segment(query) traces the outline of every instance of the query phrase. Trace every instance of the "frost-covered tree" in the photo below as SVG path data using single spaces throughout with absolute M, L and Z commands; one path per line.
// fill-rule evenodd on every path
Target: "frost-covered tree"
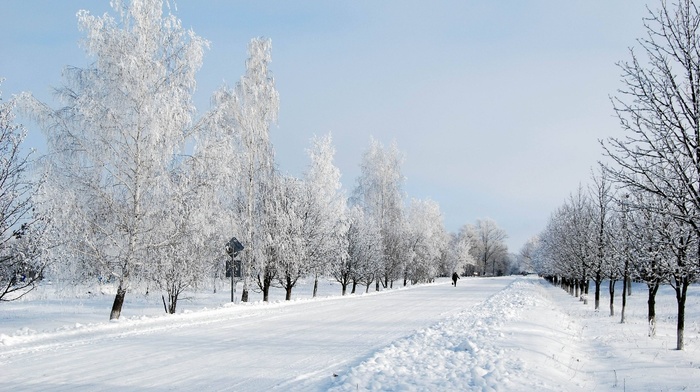
M 453 235 L 450 242 L 449 263 L 448 267 L 445 273 L 450 275 L 454 272 L 467 276 L 472 276 L 476 271 L 476 261 L 472 255 L 471 249 L 472 247 L 474 234 L 472 225 L 465 225 L 460 228 L 458 233 Z
M 291 300 L 292 291 L 299 279 L 307 274 L 310 269 L 309 259 L 305 251 L 304 240 L 304 221 L 305 185 L 301 180 L 291 177 L 282 177 L 280 181 L 280 189 L 275 200 L 276 208 L 273 218 L 276 230 L 272 235 L 273 243 L 277 250 L 275 263 L 277 270 L 276 279 L 286 293 L 285 300 Z
M 130 2 L 116 0 L 112 2 L 118 20 L 109 15 L 93 16 L 87 11 L 79 11 L 77 15 L 80 28 L 87 35 L 82 43 L 93 62 L 87 68 L 69 67 L 64 70 L 65 85 L 56 91 L 63 107 L 56 110 L 33 99 L 29 100 L 30 109 L 40 121 L 47 136 L 48 153 L 44 161 L 47 173 L 46 199 L 53 197 L 63 213 L 52 217 L 54 225 L 64 232 L 65 245 L 72 255 L 100 265 L 99 270 L 117 281 L 118 286 L 110 318 L 119 318 L 126 293 L 133 279 L 145 276 L 150 267 L 149 253 L 162 244 L 155 242 L 159 228 L 158 216 L 163 206 L 160 190 L 161 184 L 168 181 L 174 157 L 184 144 L 186 132 L 191 125 L 194 110 L 191 99 L 195 84 L 195 73 L 200 67 L 206 42 L 191 31 L 183 28 L 180 21 L 173 15 L 164 15 L 162 0 L 134 0 Z
M 20 125 L 15 123 L 14 109 L 17 102 L 13 99 L 4 103 L 0 94 L 0 302 L 13 300 L 21 297 L 32 289 L 41 277 L 46 261 L 42 254 L 42 248 L 47 245 L 41 242 L 41 235 L 45 229 L 46 222 L 37 222 L 33 209 L 32 197 L 36 188 L 30 176 L 30 154 L 22 149 L 21 145 L 26 135 L 26 130 Z
M 551 215 L 545 228 L 538 236 L 539 240 L 533 255 L 533 266 L 535 270 L 539 275 L 543 276 L 554 284 L 560 284 L 562 276 L 558 267 L 560 263 L 561 253 L 556 245 L 557 242 L 556 229 L 558 210 Z
M 615 286 L 622 277 L 624 269 L 623 265 L 631 257 L 629 240 L 630 241 L 629 231 L 628 212 L 626 208 L 622 208 L 619 198 L 615 198 L 610 220 L 608 222 L 610 227 L 609 231 L 610 235 L 608 244 L 609 246 L 607 262 L 604 266 L 604 273 L 608 281 L 609 303 L 610 317 L 615 316 L 615 311 L 614 301 L 615 295 Z
M 540 235 L 540 248 L 537 253 L 540 260 L 538 272 L 546 275 L 557 276 L 563 286 L 572 295 L 579 297 L 581 292 L 585 293 L 595 251 L 593 238 L 596 231 L 592 205 L 588 196 L 580 186 L 578 191 L 570 196 L 568 200 L 552 214 L 545 229 Z M 585 296 L 581 296 L 584 301 Z
M 275 174 L 274 159 L 274 152 L 269 136 L 270 127 L 277 119 L 279 104 L 279 96 L 269 66 L 271 59 L 271 39 L 255 38 L 249 44 L 246 71 L 234 89 L 223 87 L 213 96 L 214 107 L 210 115 L 210 122 L 214 139 L 222 142 L 210 156 L 214 158 L 224 156 L 230 167 L 224 170 L 229 173 L 222 184 L 225 188 L 223 205 L 234 205 L 233 210 L 229 212 L 237 217 L 240 234 L 239 239 L 244 246 L 242 254 L 243 290 L 241 300 L 247 302 L 252 280 L 259 274 L 266 274 L 264 266 L 265 238 L 263 228 L 265 220 L 263 216 L 266 191 L 271 189 Z M 208 145 L 217 146 L 210 141 Z
M 377 291 L 380 284 L 387 288 L 400 276 L 402 263 L 405 252 L 402 229 L 404 224 L 403 191 L 404 176 L 401 171 L 403 158 L 395 143 L 387 150 L 377 140 L 371 139 L 369 148 L 363 155 L 361 166 L 361 173 L 354 191 L 353 198 L 354 204 L 360 205 L 380 230 L 380 236 L 382 245 L 379 262 L 379 278 L 376 282 Z
M 677 303 L 677 344 L 676 348 L 679 350 L 684 350 L 685 316 L 686 315 L 685 308 L 688 288 L 694 282 L 698 275 L 698 250 L 700 247 L 700 238 L 698 238 L 697 233 L 691 226 L 678 224 L 675 227 L 672 238 L 670 240 L 671 245 L 669 249 L 672 255 L 670 262 L 670 284 L 674 290 Z
M 380 230 L 375 221 L 365 214 L 364 210 L 357 205 L 348 209 L 347 222 L 348 227 L 346 232 L 347 260 L 338 259 L 333 263 L 332 274 L 342 285 L 342 291 L 344 295 L 348 283 L 352 281 L 352 288 L 351 293 L 355 293 L 358 284 L 364 284 L 367 290 L 378 274 L 379 265 L 378 261 L 381 257 L 381 245 Z
M 496 265 L 506 257 L 508 250 L 505 241 L 507 238 L 507 232 L 498 226 L 496 222 L 490 219 L 478 219 L 472 230 L 472 244 L 471 249 L 472 255 L 479 265 L 481 276 L 485 275 L 490 272 L 493 275 L 497 275 Z M 501 274 L 506 272 L 501 270 Z
M 420 282 L 431 282 L 438 274 L 439 266 L 448 241 L 448 235 L 444 228 L 442 214 L 438 204 L 431 200 L 421 200 L 413 199 L 409 205 L 407 217 L 407 242 L 406 247 L 411 254 L 406 267 L 404 285 L 406 285 L 406 279 L 410 279 L 413 284 Z
M 647 193 L 639 193 L 632 196 L 632 200 L 628 213 L 628 230 L 625 234 L 627 240 L 634 277 L 646 283 L 648 290 L 648 312 L 649 336 L 654 336 L 656 331 L 656 314 L 655 310 L 656 295 L 661 285 L 667 281 L 671 273 L 670 268 L 673 263 L 674 258 L 671 251 L 672 242 L 678 230 L 678 223 L 668 214 L 663 214 L 656 212 L 671 207 L 667 205 L 654 205 L 659 203 L 666 204 L 664 200 Z
M 344 237 L 339 240 L 339 245 L 342 246 L 337 256 L 330 259 L 328 265 L 328 275 L 337 281 L 341 286 L 341 295 L 346 295 L 348 286 L 353 280 L 356 267 L 356 258 L 352 258 L 350 254 L 351 241 L 351 230 L 357 230 L 352 225 L 352 220 L 348 215 L 351 210 L 348 210 L 342 218 L 342 221 Z
M 573 295 L 575 288 L 579 286 L 574 283 L 579 275 L 579 265 L 572 256 L 571 252 L 577 249 L 571 247 L 570 242 L 568 238 L 569 234 L 567 224 L 568 218 L 566 209 L 562 206 L 555 211 L 550 218 L 546 227 L 540 235 L 540 241 L 537 253 L 537 262 L 538 273 L 553 278 L 555 282 L 561 285 L 563 289 Z
M 591 197 L 591 210 L 593 222 L 595 226 L 595 231 L 593 238 L 594 255 L 592 256 L 591 269 L 592 267 L 591 275 L 595 284 L 594 301 L 594 307 L 597 311 L 600 306 L 600 292 L 602 283 L 605 278 L 605 266 L 610 263 L 610 251 L 611 225 L 610 223 L 611 215 L 610 211 L 613 199 L 612 185 L 605 170 L 601 170 L 600 175 L 593 175 L 593 183 L 590 189 Z
M 597 228 L 594 216 L 595 207 L 590 197 L 583 188 L 579 187 L 576 192 L 570 195 L 569 199 L 562 208 L 563 214 L 561 218 L 562 241 L 560 245 L 564 247 L 569 261 L 568 268 L 570 272 L 575 296 L 580 297 L 586 304 L 590 277 L 595 266 L 597 251 L 595 236 Z
M 251 272 L 258 289 L 262 291 L 263 301 L 268 302 L 270 289 L 277 280 L 280 272 L 279 263 L 284 256 L 284 249 L 288 238 L 286 214 L 290 208 L 285 209 L 285 178 L 281 177 L 277 171 L 273 171 L 264 183 L 258 184 L 261 192 L 258 197 L 257 208 L 256 235 L 258 251 L 256 253 L 256 262 L 251 268 Z
M 526 241 L 521 248 L 518 254 L 519 264 L 521 272 L 531 272 L 535 271 L 535 266 L 536 250 L 539 245 L 539 236 L 533 236 Z
M 163 184 L 165 208 L 161 209 L 159 247 L 153 249 L 150 256 L 156 266 L 151 272 L 150 281 L 167 293 L 167 312 L 173 314 L 176 310 L 178 299 L 185 290 L 197 288 L 207 276 L 213 275 L 211 269 L 218 267 L 212 260 L 221 260 L 224 255 L 224 248 L 215 222 L 219 214 L 210 203 L 212 189 L 205 177 L 196 172 L 197 167 L 189 159 L 180 165 L 179 169 L 174 171 L 169 182 Z
M 347 291 L 347 287 L 352 283 L 352 293 L 354 293 L 358 283 L 362 281 L 363 271 L 363 266 L 374 264 L 365 260 L 371 258 L 374 253 L 372 253 L 373 247 L 378 249 L 377 240 L 378 232 L 371 230 L 372 227 L 359 206 L 355 206 L 347 210 L 343 218 L 343 227 L 344 238 L 341 239 L 340 243 L 344 248 L 339 253 L 344 257 L 336 257 L 332 258 L 329 266 L 329 273 L 341 286 L 341 294 L 345 295 Z
M 217 291 L 217 283 L 226 275 L 226 263 L 231 257 L 226 250 L 226 246 L 232 237 L 241 238 L 239 222 L 240 210 L 236 193 L 238 184 L 237 180 L 240 168 L 236 159 L 237 144 L 235 138 L 230 135 L 231 130 L 213 126 L 213 116 L 210 111 L 198 124 L 199 131 L 194 135 L 193 152 L 180 166 L 179 172 L 186 173 L 188 188 L 175 193 L 184 197 L 186 210 L 196 218 L 192 222 L 193 235 L 198 236 L 197 242 L 206 241 L 206 250 L 198 262 L 206 264 L 204 278 L 208 278 L 213 284 L 213 291 Z M 235 287 L 232 287 L 232 302 Z
M 322 137 L 315 137 L 311 139 L 312 146 L 307 152 L 311 161 L 310 165 L 306 173 L 304 182 L 305 198 L 302 208 L 304 252 L 311 273 L 314 277 L 313 297 L 317 295 L 318 277 L 328 273 L 332 262 L 336 261 L 341 263 L 347 258 L 346 249 L 344 243 L 346 226 L 344 218 L 346 206 L 346 200 L 341 191 L 340 172 L 333 162 L 335 151 L 332 142 L 332 138 L 330 134 Z

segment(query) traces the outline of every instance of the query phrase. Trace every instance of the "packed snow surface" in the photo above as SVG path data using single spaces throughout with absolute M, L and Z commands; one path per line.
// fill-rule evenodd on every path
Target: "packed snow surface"
M 685 351 L 675 349 L 675 298 L 670 287 L 664 287 L 657 296 L 657 337 L 647 337 L 645 285 L 636 285 L 628 303 L 626 324 L 620 324 L 618 315 L 610 317 L 606 285 L 600 311 L 594 311 L 592 301 L 586 304 L 536 277 L 462 278 L 454 288 L 447 279 L 433 284 L 340 297 L 338 284 L 323 282 L 317 299 L 309 299 L 310 284 L 301 285 L 294 301 L 280 301 L 281 292 L 274 292 L 271 303 L 230 304 L 227 292 L 190 294 L 177 315 L 164 315 L 160 294 L 128 293 L 120 321 L 106 322 L 113 297 L 109 287 L 62 289 L 46 284 L 19 301 L 0 304 L 0 390 L 106 390 L 357 391 L 659 391 L 700 390 L 700 360 L 699 343 L 700 291 L 693 285 L 688 294 Z M 620 306 L 618 287 L 616 305 Z

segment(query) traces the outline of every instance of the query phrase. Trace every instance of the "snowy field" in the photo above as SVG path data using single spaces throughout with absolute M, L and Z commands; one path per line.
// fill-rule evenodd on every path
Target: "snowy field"
M 646 337 L 646 286 L 636 285 L 628 303 L 628 323 L 619 324 L 619 316 L 609 317 L 606 297 L 600 313 L 593 310 L 592 300 L 588 305 L 535 277 L 504 277 L 486 279 L 462 278 L 454 288 L 444 279 L 434 284 L 342 297 L 337 283 L 321 282 L 318 299 L 310 299 L 310 285 L 301 285 L 290 302 L 282 301 L 283 291 L 273 291 L 271 303 L 229 304 L 229 291 L 220 287 L 217 293 L 193 293 L 178 305 L 178 315 L 165 315 L 159 293 L 128 293 L 120 321 L 107 321 L 113 297 L 109 287 L 62 289 L 46 284 L 20 301 L 0 304 L 0 390 L 132 390 L 165 391 L 175 390 L 386 391 L 700 391 L 700 290 L 694 285 L 688 295 L 685 351 L 675 351 L 675 299 L 669 286 L 662 288 L 657 298 L 658 333 L 654 339 Z

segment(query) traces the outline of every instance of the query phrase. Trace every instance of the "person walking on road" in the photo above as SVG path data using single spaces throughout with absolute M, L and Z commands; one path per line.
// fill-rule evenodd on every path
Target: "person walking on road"
M 460 278 L 457 272 L 454 272 L 452 275 L 452 281 L 453 281 L 452 285 L 456 287 L 457 280 L 460 279 Z

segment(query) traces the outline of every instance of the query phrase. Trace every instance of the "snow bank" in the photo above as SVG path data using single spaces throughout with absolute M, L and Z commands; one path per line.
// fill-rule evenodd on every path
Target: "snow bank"
M 495 341 L 504 338 L 498 327 L 522 313 L 523 307 L 532 306 L 533 300 L 522 287 L 531 283 L 517 281 L 479 305 L 397 342 L 375 354 L 340 378 L 333 391 L 379 390 L 466 390 L 478 387 L 485 390 L 508 386 L 512 375 L 510 370 L 519 365 L 501 357 L 501 350 L 494 347 Z
M 690 322 L 686 325 L 686 351 L 671 350 L 675 340 L 675 298 L 670 287 L 663 287 L 657 298 L 657 338 L 646 337 L 646 295 L 644 285 L 635 285 L 636 294 L 628 299 L 628 322 L 620 325 L 619 316 L 610 317 L 607 308 L 597 312 L 590 301 L 588 305 L 540 279 L 522 278 L 475 306 L 385 347 L 339 376 L 331 384 L 331 391 L 595 391 L 665 391 L 700 390 L 700 352 L 697 345 L 700 313 L 700 293 L 695 285 L 689 293 L 688 312 Z

